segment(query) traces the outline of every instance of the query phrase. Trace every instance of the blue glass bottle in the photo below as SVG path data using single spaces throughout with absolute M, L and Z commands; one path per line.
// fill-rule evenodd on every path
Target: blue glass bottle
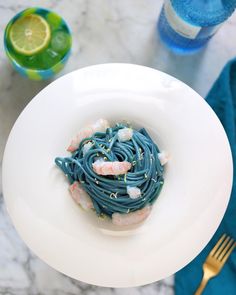
M 181 54 L 194 53 L 203 47 L 216 32 L 222 22 L 224 22 L 233 12 L 236 6 L 236 0 L 165 0 L 158 22 L 158 28 L 161 39 L 165 45 L 175 52 Z

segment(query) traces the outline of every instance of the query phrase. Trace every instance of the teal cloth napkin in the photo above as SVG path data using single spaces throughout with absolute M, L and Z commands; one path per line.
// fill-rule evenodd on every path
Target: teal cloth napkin
M 233 155 L 234 167 L 236 167 L 236 88 L 236 58 L 227 63 L 207 96 L 206 100 L 215 112 L 223 125 L 228 137 Z M 204 249 L 194 260 L 175 275 L 175 295 L 192 295 L 196 290 L 202 278 L 202 265 L 210 251 L 223 233 L 225 233 L 231 236 L 236 240 L 236 168 L 234 171 L 234 181 L 230 201 L 224 217 L 218 229 L 212 239 Z M 236 250 L 234 250 L 227 262 L 218 276 L 211 279 L 203 293 L 205 295 L 236 295 Z

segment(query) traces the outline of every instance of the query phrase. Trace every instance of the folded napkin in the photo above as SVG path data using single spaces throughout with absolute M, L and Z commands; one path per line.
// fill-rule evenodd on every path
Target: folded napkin
M 223 125 L 228 137 L 233 155 L 234 167 L 236 167 L 236 59 L 233 59 L 226 65 L 207 96 L 206 100 L 215 112 Z M 225 233 L 231 236 L 236 240 L 236 168 L 234 171 L 234 181 L 230 201 L 224 217 L 217 231 L 211 240 L 201 253 L 189 264 L 181 270 L 175 275 L 175 295 L 192 295 L 196 290 L 202 278 L 202 265 L 210 251 L 223 233 Z M 236 250 L 234 250 L 219 275 L 211 279 L 203 293 L 205 295 L 236 295 Z

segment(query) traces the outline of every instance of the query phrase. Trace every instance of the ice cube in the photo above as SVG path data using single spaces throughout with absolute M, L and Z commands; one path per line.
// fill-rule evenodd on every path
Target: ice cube
M 23 65 L 27 67 L 27 68 L 38 69 L 40 68 L 40 63 L 37 55 L 34 55 L 30 56 L 24 56 L 22 61 Z
M 51 46 L 53 50 L 59 53 L 62 53 L 65 54 L 69 47 L 69 35 L 66 33 L 62 31 L 57 31 L 53 34 L 51 42 Z
M 61 57 L 61 54 L 57 53 L 56 51 L 51 48 L 49 48 L 42 53 L 41 57 L 43 65 L 45 68 L 49 68 L 51 67 L 60 61 Z

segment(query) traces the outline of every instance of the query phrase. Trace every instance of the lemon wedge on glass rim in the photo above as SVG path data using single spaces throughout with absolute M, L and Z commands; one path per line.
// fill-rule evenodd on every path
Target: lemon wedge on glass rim
M 12 26 L 9 33 L 9 37 L 12 45 L 17 52 L 26 55 L 32 55 L 37 53 L 44 49 L 48 44 L 50 40 L 51 35 L 50 28 L 49 24 L 45 21 L 43 17 L 35 14 L 31 14 L 21 17 L 15 21 Z

